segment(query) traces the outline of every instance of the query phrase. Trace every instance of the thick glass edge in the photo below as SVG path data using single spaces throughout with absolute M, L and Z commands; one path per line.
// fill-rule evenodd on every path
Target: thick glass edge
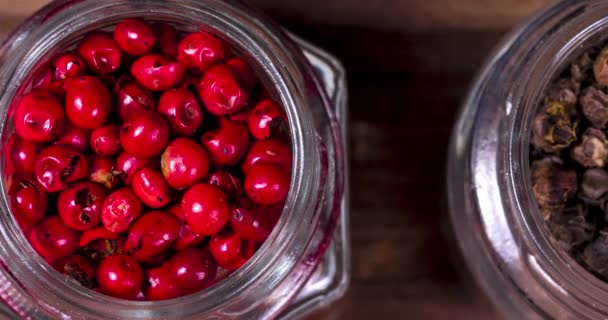
M 515 318 L 525 318 L 530 307 L 525 299 L 520 299 L 516 296 L 508 296 L 512 285 L 509 279 L 505 278 L 500 268 L 495 262 L 491 246 L 488 239 L 483 236 L 470 231 L 471 225 L 482 225 L 477 204 L 475 198 L 476 187 L 472 185 L 471 170 L 470 166 L 471 158 L 473 121 L 477 116 L 480 97 L 475 93 L 481 91 L 485 87 L 490 73 L 495 71 L 490 66 L 500 59 L 500 50 L 496 50 L 493 59 L 487 63 L 475 81 L 470 90 L 471 94 L 462 105 L 459 117 L 452 131 L 447 162 L 447 177 L 446 190 L 451 223 L 459 250 L 478 287 L 488 296 L 493 304 L 499 307 L 501 313 L 513 315 L 514 309 L 516 314 Z M 512 34 L 503 44 L 509 43 L 518 35 Z M 495 279 L 489 283 L 488 279 Z
M 346 156 L 344 167 L 346 173 L 344 179 L 344 194 L 341 204 L 340 220 L 331 245 L 317 269 L 286 310 L 277 319 L 302 319 L 320 309 L 328 306 L 344 296 L 350 284 L 350 254 L 350 222 L 349 172 L 348 159 Z M 348 132 L 347 96 L 346 73 L 338 59 L 294 34 L 287 32 L 290 37 L 302 48 L 305 56 L 310 63 L 322 84 L 331 103 L 332 108 L 341 127 L 343 143 L 345 154 L 349 155 L 347 142 Z

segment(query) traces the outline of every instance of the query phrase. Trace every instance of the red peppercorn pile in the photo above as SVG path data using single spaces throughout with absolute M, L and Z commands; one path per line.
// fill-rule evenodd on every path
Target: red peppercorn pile
M 113 32 L 97 31 L 87 34 L 72 51 L 59 54 L 34 75 L 31 92 L 15 98 L 13 121 L 15 132 L 5 147 L 6 167 L 12 212 L 36 252 L 69 279 L 102 293 L 124 299 L 157 300 L 174 298 L 205 289 L 244 264 L 267 238 L 280 216 L 289 187 L 292 160 L 286 114 L 281 106 L 269 98 L 250 66 L 220 39 L 206 32 L 182 33 L 169 24 L 132 18 L 118 23 Z

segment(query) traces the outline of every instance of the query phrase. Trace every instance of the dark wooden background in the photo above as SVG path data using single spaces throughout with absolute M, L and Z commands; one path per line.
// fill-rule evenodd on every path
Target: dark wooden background
M 455 246 L 449 232 L 449 219 L 446 208 L 444 186 L 446 150 L 455 114 L 472 78 L 493 45 L 503 35 L 503 30 L 441 30 L 409 32 L 382 31 L 359 27 L 304 23 L 275 14 L 289 29 L 330 51 L 343 62 L 347 70 L 349 87 L 352 209 L 352 285 L 346 297 L 329 311 L 325 319 L 487 319 L 493 316 L 490 306 L 461 280 L 460 273 L 463 266 L 452 259 Z
M 253 0 L 253 2 L 293 32 L 326 49 L 342 61 L 348 73 L 349 90 L 352 210 L 351 215 L 352 257 L 352 283 L 345 298 L 311 318 L 320 319 L 494 319 L 498 316 L 489 303 L 467 278 L 465 265 L 457 259 L 458 253 L 450 229 L 445 199 L 445 172 L 446 150 L 451 128 L 460 103 L 474 75 L 492 48 L 509 28 L 552 1 L 548 0 Z M 18 6 L 11 0 L 0 0 L 0 33 L 8 30 L 45 1 L 41 0 L 21 0 Z

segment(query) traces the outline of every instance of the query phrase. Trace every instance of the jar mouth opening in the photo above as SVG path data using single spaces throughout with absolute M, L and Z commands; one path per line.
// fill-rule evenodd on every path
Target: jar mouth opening
M 513 190 L 512 198 L 513 202 L 512 221 L 520 228 L 528 250 L 523 252 L 527 255 L 523 258 L 536 277 L 546 280 L 546 292 L 578 312 L 587 309 L 592 309 L 602 314 L 608 314 L 608 284 L 595 276 L 555 243 L 544 219 L 533 192 L 531 177 L 530 147 L 532 122 L 539 110 L 545 106 L 543 100 L 545 91 L 562 73 L 571 63 L 588 49 L 608 41 L 608 20 L 605 16 L 608 6 L 597 5 L 592 9 L 597 10 L 596 19 L 579 17 L 582 11 L 591 9 L 582 7 L 573 9 L 571 15 L 563 17 L 563 21 L 552 21 L 554 27 L 541 44 L 527 52 L 529 64 L 520 67 L 522 74 L 516 77 L 519 82 L 515 90 L 511 91 L 507 102 L 507 120 L 505 124 L 507 133 L 500 161 L 508 174 L 503 179 L 509 190 Z
M 300 258 L 295 253 L 303 251 L 314 230 L 319 208 L 308 205 L 309 210 L 296 212 L 295 208 L 306 207 L 306 203 L 315 204 L 323 188 L 322 165 L 313 155 L 319 151 L 310 114 L 301 106 L 306 103 L 304 90 L 318 90 L 312 81 L 295 68 L 292 60 L 293 49 L 280 43 L 291 43 L 282 36 L 268 32 L 263 27 L 264 22 L 246 16 L 251 15 L 250 8 L 216 0 L 202 1 L 181 1 L 177 3 L 165 1 L 151 1 L 143 2 L 115 1 L 106 4 L 85 0 L 67 0 L 54 3 L 45 8 L 47 15 L 43 20 L 31 22 L 47 24 L 53 28 L 33 32 L 22 39 L 18 39 L 21 50 L 14 56 L 15 61 L 24 61 L 9 72 L 0 73 L 0 88 L 4 89 L 0 102 L 6 120 L 9 105 L 18 91 L 25 89 L 19 85 L 39 65 L 37 61 L 58 49 L 62 42 L 72 42 L 88 31 L 113 24 L 124 18 L 135 16 L 185 24 L 183 15 L 176 13 L 176 7 L 191 11 L 188 17 L 192 25 L 196 27 L 203 25 L 245 54 L 244 58 L 257 68 L 258 73 L 263 72 L 266 87 L 272 89 L 287 111 L 292 142 L 293 166 L 290 190 L 281 219 L 267 240 L 247 264 L 219 283 L 201 292 L 172 300 L 148 302 L 121 300 L 99 294 L 72 283 L 61 281 L 60 276 L 33 251 L 12 217 L 0 217 L 0 237 L 17 241 L 1 241 L 0 255 L 7 257 L 13 252 L 22 252 L 19 261 L 5 261 L 9 272 L 14 272 L 12 267 L 19 264 L 40 279 L 47 277 L 56 279 L 45 284 L 37 283 L 38 288 L 48 291 L 67 288 L 84 300 L 83 308 L 99 310 L 110 302 L 114 309 L 123 308 L 123 316 L 137 318 L 150 316 L 154 312 L 198 304 L 198 309 L 191 312 L 198 313 L 217 310 L 221 305 L 245 292 L 254 281 L 262 278 L 271 285 L 278 285 L 295 266 Z M 5 191 L 0 209 L 9 212 Z M 1 124 L 3 135 L 7 136 L 8 126 L 5 121 Z M 38 38 L 35 46 L 26 46 L 28 39 Z M 68 39 L 60 30 L 69 30 Z M 6 191 L 6 182 L 2 181 L 0 186 Z M 20 280 L 20 274 L 13 273 Z

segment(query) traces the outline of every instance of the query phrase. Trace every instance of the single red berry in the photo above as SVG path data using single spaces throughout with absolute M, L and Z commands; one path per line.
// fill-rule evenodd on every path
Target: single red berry
M 87 179 L 92 182 L 102 185 L 109 190 L 113 189 L 117 186 L 120 181 L 120 176 L 122 173 L 116 169 L 116 164 L 114 159 L 105 157 L 98 155 L 92 155 L 87 158 L 88 164 L 88 172 Z
M 137 59 L 133 64 L 131 68 L 131 75 L 141 84 L 145 87 L 153 91 L 163 91 L 176 86 L 181 82 L 184 77 L 185 71 L 184 65 L 168 57 L 158 54 L 147 54 Z
M 96 271 L 92 261 L 91 260 L 80 255 L 71 255 L 55 264 L 54 267 L 57 271 L 63 274 L 73 281 L 77 282 L 77 283 L 86 288 L 93 288 L 96 274 Z
M 225 63 L 232 68 L 238 81 L 244 85 L 249 90 L 251 90 L 257 82 L 257 78 L 255 73 L 251 67 L 246 61 L 239 57 L 233 57 Z
M 32 78 L 32 91 L 45 91 L 50 93 L 58 97 L 62 97 L 65 92 L 66 80 L 55 79 L 55 67 L 50 65 L 46 65 L 35 72 Z
M 90 144 L 93 151 L 100 155 L 105 156 L 113 156 L 118 154 L 121 150 L 120 139 L 119 137 L 120 127 L 118 124 L 112 123 L 96 129 L 92 131 L 91 135 Z
M 263 163 L 258 163 L 250 168 L 245 176 L 244 187 L 246 193 L 250 199 L 259 204 L 266 205 L 271 205 L 279 203 L 286 198 L 290 185 L 290 175 L 283 169 L 274 165 Z
M 202 181 L 207 175 L 209 168 L 209 162 L 207 154 L 203 147 L 194 141 L 188 138 L 177 138 L 169 144 L 161 156 L 161 170 L 169 185 L 175 189 L 183 189 L 191 186 L 198 182 Z
M 152 29 L 156 32 L 157 41 L 156 46 L 164 55 L 172 57 L 176 57 L 178 53 L 178 47 L 180 40 L 180 36 L 176 29 L 172 25 L 162 22 L 156 22 L 152 24 Z
M 171 89 L 164 92 L 159 99 L 158 107 L 158 111 L 167 121 L 171 127 L 173 134 L 180 136 L 192 136 L 200 127 L 203 120 L 203 113 L 197 99 L 191 91 L 185 87 L 181 89 Z
M 164 177 L 160 171 L 146 167 L 141 169 L 133 175 L 132 186 L 133 190 L 138 197 L 143 203 L 152 208 L 160 208 L 169 204 L 172 200 L 172 190 Z
M 122 232 L 127 231 L 132 222 L 141 215 L 142 209 L 142 204 L 133 191 L 129 188 L 122 188 L 110 194 L 105 200 L 102 207 L 102 222 L 106 229 L 112 232 Z
M 19 176 L 9 189 L 9 193 L 12 213 L 19 224 L 23 227 L 27 227 L 34 226 L 44 218 L 48 207 L 48 197 L 45 191 L 42 190 L 36 182 L 35 178 L 27 176 Z
M 80 237 L 78 245 L 81 247 L 86 247 L 91 243 L 98 240 L 113 240 L 118 239 L 118 234 L 110 231 L 103 226 L 101 226 L 96 228 L 84 231 Z M 107 201 L 104 201 L 104 205 L 105 203 Z M 105 209 L 105 204 L 104 207 Z
M 116 83 L 114 87 L 114 92 L 116 103 L 115 109 L 121 121 L 125 122 L 130 118 L 132 114 L 136 114 L 143 110 L 155 111 L 156 99 L 153 93 L 144 87 L 136 81 L 129 77 L 123 76 Z
M 127 152 L 123 152 L 119 154 L 116 160 L 116 169 L 122 173 L 121 176 L 127 185 L 130 185 L 133 177 L 136 172 L 145 167 L 156 168 L 156 162 L 151 159 L 139 158 Z
M 76 250 L 80 234 L 76 231 L 66 226 L 57 215 L 53 215 L 47 217 L 39 224 L 31 229 L 28 238 L 30 243 L 35 251 L 43 257 L 47 262 L 52 263 L 57 261 L 70 255 Z
M 172 246 L 173 250 L 179 251 L 183 250 L 187 248 L 196 247 L 200 245 L 205 239 L 205 237 L 193 231 L 186 221 L 180 221 L 180 227 L 178 237 Z
M 212 255 L 206 250 L 190 248 L 177 252 L 168 263 L 175 282 L 182 291 L 186 294 L 197 292 L 210 286 L 217 273 L 217 265 Z
M 51 145 L 42 150 L 37 159 L 35 173 L 38 181 L 45 191 L 50 192 L 57 192 L 67 188 L 68 184 L 79 180 L 83 178 L 87 175 L 88 169 L 87 162 L 83 154 L 69 147 Z
M 178 219 L 171 215 L 161 211 L 151 211 L 144 214 L 132 224 L 129 230 L 129 235 L 125 244 L 124 250 L 131 253 L 136 260 L 142 261 L 146 261 L 167 251 L 179 235 L 180 224 Z
M 221 121 L 219 128 L 205 132 L 201 138 L 201 144 L 205 146 L 209 153 L 211 161 L 215 166 L 224 167 L 231 167 L 237 165 L 247 152 L 249 145 L 249 134 L 247 129 L 245 126 L 227 121 Z
M 16 133 L 22 138 L 29 141 L 38 142 L 48 142 L 54 139 L 63 129 L 65 119 L 65 115 L 61 104 L 57 98 L 49 93 L 40 91 L 35 91 L 27 94 L 22 97 L 15 109 L 14 120 L 14 125 Z
M 65 124 L 64 129 L 53 143 L 53 144 L 71 147 L 82 152 L 88 151 L 89 146 L 89 142 L 91 134 L 91 130 L 81 128 L 68 121 Z
M 102 292 L 111 296 L 124 299 L 135 299 L 140 292 L 144 281 L 144 276 L 143 271 L 137 261 L 128 256 L 116 254 L 106 257 L 100 264 L 97 271 L 97 281 Z
M 239 83 L 232 68 L 223 64 L 219 64 L 211 67 L 205 72 L 198 87 L 198 93 L 207 111 L 215 115 L 220 116 L 236 113 L 246 105 L 249 98 L 249 93 L 245 86 Z
M 122 126 L 120 132 L 120 141 L 124 150 L 137 157 L 146 158 L 152 158 L 160 155 L 168 144 L 170 135 L 169 128 L 166 122 L 160 114 L 156 112 L 146 111 L 142 111 L 128 119 Z
M 105 190 L 98 184 L 90 182 L 79 182 L 60 193 L 57 204 L 57 208 L 60 216 L 64 224 L 70 228 L 82 231 L 91 229 L 97 226 L 101 221 L 101 216 L 102 206 L 106 196 Z
M 6 173 L 8 174 L 29 175 L 34 174 L 35 170 L 36 159 L 41 149 L 41 145 L 20 138 L 17 135 L 13 134 L 6 144 L 5 157 Z
M 192 187 L 183 195 L 182 202 L 182 208 L 185 214 L 188 223 L 193 231 L 204 236 L 216 234 L 227 224 L 230 214 L 230 207 L 227 196 L 221 189 L 215 186 L 207 184 L 197 184 Z
M 240 198 L 233 207 L 230 222 L 233 229 L 241 238 L 254 241 L 264 241 L 270 234 L 279 219 L 282 212 L 282 206 L 260 206 L 245 198 Z
M 128 18 L 117 24 L 114 31 L 114 39 L 120 48 L 128 54 L 135 56 L 139 56 L 150 52 L 154 47 L 156 40 L 156 36 L 150 25 L 144 20 L 137 18 Z
M 172 206 L 167 209 L 167 212 L 177 217 L 180 222 L 180 227 L 179 236 L 176 240 L 173 245 L 173 250 L 180 251 L 186 249 L 184 248 L 196 247 L 201 244 L 205 237 L 193 231 L 186 221 L 186 217 L 181 204 L 177 204 Z
M 70 53 L 63 53 L 55 58 L 53 62 L 54 72 L 54 80 L 64 80 L 68 78 L 74 78 L 82 76 L 85 74 L 86 70 L 85 62 L 78 56 L 74 54 Z
M 232 231 L 225 233 L 216 235 L 212 237 L 209 243 L 209 250 L 219 265 L 230 270 L 235 270 L 234 265 L 238 263 L 241 259 L 243 254 L 242 250 L 243 240 L 239 235 Z
M 224 191 L 227 195 L 230 200 L 234 199 L 243 195 L 244 193 L 243 187 L 241 181 L 235 176 L 233 174 L 223 170 L 217 170 L 217 171 L 210 173 L 205 181 L 206 183 L 217 186 Z
M 253 256 L 257 249 L 256 242 L 249 240 L 242 240 L 241 245 L 241 253 L 239 258 L 235 262 L 223 266 L 226 270 L 231 271 L 237 270 L 241 267 Z
M 87 65 L 88 69 L 97 74 L 107 74 L 112 73 L 120 67 L 122 58 L 122 53 L 119 47 L 114 40 L 111 34 L 107 32 L 95 31 L 86 35 L 80 42 L 77 48 L 77 52 L 83 59 Z
M 202 32 L 195 32 L 188 35 L 179 43 L 178 50 L 178 60 L 184 63 L 188 68 L 202 73 L 212 65 L 223 61 L 225 57 L 224 46 L 223 42 L 216 37 L 208 33 L 200 31 Z
M 146 275 L 147 285 L 145 285 L 144 294 L 147 299 L 151 301 L 162 300 L 166 300 L 176 298 L 182 295 L 182 292 L 176 282 L 169 266 L 167 264 L 156 268 L 147 270 Z
M 286 114 L 280 106 L 270 99 L 266 99 L 257 104 L 254 108 L 249 119 L 249 129 L 252 135 L 253 136 L 258 139 L 264 139 L 278 135 L 287 130 L 286 127 L 288 122 Z
M 292 164 L 292 154 L 288 144 L 279 139 L 273 138 L 262 140 L 258 140 L 253 143 L 241 165 L 242 172 L 246 174 L 248 173 L 250 167 L 257 163 L 265 163 L 275 165 L 279 167 L 287 172 L 291 172 Z
M 66 113 L 71 122 L 79 127 L 87 129 L 94 129 L 100 127 L 105 123 L 109 116 L 112 108 L 112 99 L 109 91 L 99 78 L 91 76 L 83 76 L 71 81 L 66 94 Z

